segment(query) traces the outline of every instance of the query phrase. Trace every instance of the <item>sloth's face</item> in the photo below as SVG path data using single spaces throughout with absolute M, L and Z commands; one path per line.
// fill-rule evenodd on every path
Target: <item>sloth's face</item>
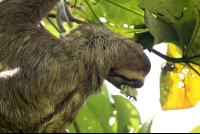
M 144 77 L 141 77 L 142 73 L 140 72 L 133 72 L 129 70 L 119 69 L 115 69 L 111 68 L 109 74 L 107 78 L 108 81 L 110 82 L 116 87 L 120 89 L 121 89 L 121 85 L 128 85 L 134 88 L 139 88 L 143 86 L 144 82 Z
M 150 68 L 150 63 L 146 63 L 140 62 L 139 64 L 134 61 L 121 61 L 121 62 L 117 64 L 113 67 L 110 70 L 108 75 L 106 79 L 110 82 L 116 87 L 119 89 L 121 89 L 121 85 L 127 85 L 131 87 L 132 88 L 139 88 L 143 86 L 145 77 L 146 77 L 149 72 Z

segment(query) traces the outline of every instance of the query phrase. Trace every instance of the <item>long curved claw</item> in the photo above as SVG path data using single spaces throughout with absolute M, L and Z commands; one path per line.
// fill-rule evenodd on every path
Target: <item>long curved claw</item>
M 65 33 L 61 33 L 60 36 L 61 39 L 67 39 L 66 36 L 66 34 Z
M 56 16 L 56 19 L 58 26 L 62 33 L 60 34 L 60 38 L 66 39 L 66 35 L 62 34 L 66 32 L 66 31 L 62 24 L 62 19 L 67 22 L 69 23 L 69 18 L 72 19 L 76 19 L 70 10 L 66 5 L 65 7 L 65 4 L 63 0 L 61 0 L 58 4 Z M 69 26 L 72 27 L 72 25 Z M 68 2 L 67 4 L 69 4 Z
M 61 17 L 62 17 L 64 21 L 69 22 L 69 21 L 66 11 L 66 7 L 64 1 L 60 1 L 58 5 L 59 10 L 60 8 Z
M 76 19 L 76 18 L 72 13 L 70 9 L 66 6 L 65 10 L 67 14 L 70 19 Z
M 61 17 L 61 12 L 59 6 L 58 6 L 56 15 L 56 19 L 58 26 L 61 31 L 61 32 L 65 33 L 66 31 L 62 24 Z

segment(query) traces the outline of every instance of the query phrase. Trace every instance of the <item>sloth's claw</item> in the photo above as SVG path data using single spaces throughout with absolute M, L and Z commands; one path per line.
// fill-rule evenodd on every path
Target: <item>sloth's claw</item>
M 76 19 L 76 18 L 72 13 L 70 9 L 66 6 L 65 5 L 65 10 L 67 14 L 70 19 Z
M 61 12 L 59 6 L 58 6 L 56 15 L 56 19 L 58 26 L 61 31 L 61 32 L 65 33 L 66 31 L 62 24 L 61 16 Z
M 58 5 L 59 10 L 60 8 L 61 18 L 63 18 L 64 21 L 69 22 L 69 19 L 66 12 L 66 7 L 64 1 L 60 1 Z
M 61 39 L 67 39 L 66 36 L 66 34 L 65 33 L 61 33 L 60 36 Z
M 69 22 L 69 18 L 72 19 L 76 19 L 72 13 L 71 13 L 70 9 L 66 6 L 65 5 L 64 1 L 62 0 L 59 2 L 57 9 L 56 18 L 56 19 L 58 26 L 62 33 L 60 34 L 60 38 L 66 39 L 66 35 L 62 34 L 66 32 L 66 31 L 62 24 L 62 19 L 67 22 Z M 68 2 L 67 4 L 69 4 Z

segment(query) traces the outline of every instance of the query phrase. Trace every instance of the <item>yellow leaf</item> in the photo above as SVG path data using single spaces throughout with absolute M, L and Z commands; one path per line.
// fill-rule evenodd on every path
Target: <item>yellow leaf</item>
M 196 105 L 200 99 L 200 76 L 193 71 L 190 67 L 183 63 L 175 63 L 167 62 L 165 66 L 162 69 L 161 75 L 160 78 L 160 102 L 163 110 L 172 110 L 188 108 L 192 107 Z M 182 55 L 182 51 L 179 48 L 172 44 L 168 44 L 167 55 L 174 58 L 178 58 Z M 199 72 L 200 72 L 199 66 L 195 65 L 190 65 L 194 68 Z

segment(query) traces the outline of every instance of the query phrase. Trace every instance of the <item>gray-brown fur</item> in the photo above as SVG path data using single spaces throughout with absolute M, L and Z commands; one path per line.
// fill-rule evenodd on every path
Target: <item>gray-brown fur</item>
M 62 132 L 74 121 L 79 109 L 81 108 L 88 96 L 98 92 L 103 82 L 108 76 L 110 69 L 117 67 L 127 70 L 143 72 L 144 78 L 150 70 L 150 62 L 140 46 L 122 36 L 97 25 L 83 25 L 74 30 L 68 35 L 67 40 L 59 39 L 55 37 L 46 30 L 41 28 L 37 25 L 60 0 L 4 0 L 0 4 L 0 62 L 3 66 L 7 66 L 11 69 L 18 67 L 19 71 L 14 75 L 6 78 L 0 77 L 0 132 Z

